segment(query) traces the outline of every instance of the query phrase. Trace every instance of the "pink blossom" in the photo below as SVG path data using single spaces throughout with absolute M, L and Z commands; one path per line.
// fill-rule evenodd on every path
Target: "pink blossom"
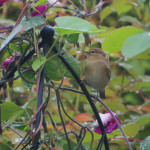
M 0 0 L 0 7 L 4 5 L 2 4 L 8 1 L 9 0 Z
M 15 57 L 13 56 L 12 57 L 8 59 L 8 58 L 3 61 L 1 65 L 2 65 L 4 69 L 8 69 L 7 68 L 12 61 L 13 61 Z M 18 55 L 18 51 L 17 53 L 16 51 L 14 55 L 17 56 Z
M 7 59 L 2 62 L 2 65 L 4 69 L 7 69 L 8 66 L 14 59 L 13 55 L 10 59 Z
M 109 112 L 106 112 L 106 114 L 100 114 L 102 113 L 99 114 L 102 120 L 102 122 L 106 131 L 106 133 L 110 133 L 116 129 L 117 129 L 117 125 L 118 126 L 114 119 Z M 93 124 L 95 128 L 94 131 L 99 134 L 102 134 L 99 126 L 97 120 L 93 123 Z M 121 125 L 121 122 L 115 113 L 113 112 L 114 115 Z
M 34 17 L 34 16 L 42 16 L 43 13 L 46 11 L 47 8 L 47 5 L 46 4 L 40 5 L 39 6 L 35 7 L 38 11 L 33 10 L 33 12 L 31 13 L 31 17 Z M 46 14 L 45 13 L 43 17 L 46 18 Z M 39 12 L 38 11 L 39 11 Z

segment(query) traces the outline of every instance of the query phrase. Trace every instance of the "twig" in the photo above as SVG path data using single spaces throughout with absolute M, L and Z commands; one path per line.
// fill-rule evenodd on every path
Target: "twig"
M 14 150 L 17 150 L 19 147 L 23 142 L 29 134 L 30 132 L 29 130 L 26 135 L 25 135 L 21 141 L 16 147 Z
M 83 137 L 79 139 L 81 140 L 78 141 L 78 146 L 74 148 L 76 149 L 74 150 L 79 150 L 80 148 L 81 145 L 82 147 L 82 142 L 86 134 L 86 131 L 84 126 L 80 131 L 80 133 L 79 137 Z M 82 135 L 82 131 L 84 131 L 83 136 Z
M 31 125 L 33 122 L 33 121 L 37 115 L 40 110 L 42 109 L 43 103 L 42 103 L 40 107 L 38 109 L 34 115 L 31 119 L 30 122 L 30 127 Z
M 31 3 L 29 2 L 26 4 L 25 5 L 18 18 L 14 27 L 13 28 L 13 29 L 18 25 L 25 13 L 27 9 L 29 4 Z
M 23 137 L 20 133 L 15 130 L 10 126 L 6 126 L 6 127 L 11 129 L 11 130 L 17 134 L 22 138 L 23 138 Z
M 20 70 L 20 66 L 21 66 L 22 59 L 26 54 L 31 45 L 32 44 L 29 44 L 26 49 L 22 55 L 19 59 L 17 67 L 18 73 L 22 79 L 28 83 L 33 84 L 35 83 L 30 80 L 27 80 L 22 74 Z
M 69 150 L 71 150 L 71 147 L 69 139 L 67 133 L 64 121 L 63 120 L 62 113 L 61 115 L 60 102 L 60 97 L 58 89 L 55 90 L 56 94 L 57 102 L 59 115 L 61 120 L 62 124 L 65 134 L 68 145 Z
M 32 135 L 32 137 L 36 136 L 40 129 L 42 125 L 43 119 L 43 115 L 41 111 L 41 115 L 40 119 L 41 117 L 40 122 L 36 130 Z
M 78 8 L 71 0 L 67 0 L 74 6 L 74 8 L 78 9 Z
M 0 85 L 1 84 L 11 81 L 17 80 L 20 76 L 19 75 L 14 78 L 12 80 L 11 78 L 9 79 L 0 81 Z M 30 68 L 28 69 L 24 69 L 26 70 L 21 71 L 21 74 L 23 74 L 29 71 L 34 71 Z
M 24 150 L 27 146 L 28 145 L 32 142 L 31 141 L 30 139 L 28 143 L 25 143 L 27 144 L 23 146 L 21 150 Z
M 49 117 L 51 121 L 52 125 L 56 132 L 57 132 L 57 128 L 54 121 L 53 120 L 51 114 L 47 111 L 44 112 L 49 116 Z
M 60 103 L 63 111 L 67 117 L 78 125 L 83 128 L 86 128 L 84 126 L 75 120 L 70 116 L 68 114 L 65 110 L 62 102 L 60 98 Z M 91 133 L 92 138 L 90 148 L 91 150 L 92 147 L 94 136 L 91 130 L 87 127 L 86 126 L 87 130 Z

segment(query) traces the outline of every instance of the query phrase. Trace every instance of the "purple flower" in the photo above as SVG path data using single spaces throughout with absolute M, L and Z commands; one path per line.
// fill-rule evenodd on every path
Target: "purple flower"
M 8 69 L 7 68 L 12 61 L 13 61 L 15 57 L 13 56 L 12 57 L 3 61 L 1 65 L 2 65 L 4 69 Z M 17 56 L 18 55 L 18 51 L 17 53 L 16 51 L 14 55 Z
M 2 4 L 8 1 L 9 0 L 0 0 L 0 7 L 4 5 Z
M 106 133 L 110 133 L 114 130 L 117 129 L 117 125 L 118 126 L 114 119 L 109 112 L 106 112 L 106 114 L 100 114 L 102 113 L 99 114 L 102 120 L 102 122 L 106 131 Z M 99 126 L 97 120 L 96 120 L 93 125 L 95 126 L 94 132 L 99 133 L 97 134 L 102 134 Z M 114 115 L 121 125 L 121 122 L 115 113 L 113 112 Z
M 42 16 L 43 13 L 46 11 L 47 8 L 47 5 L 46 4 L 40 5 L 39 6 L 35 7 L 38 11 L 33 10 L 33 12 L 31 13 L 31 17 L 34 17 L 34 16 Z M 46 18 L 46 14 L 45 13 L 43 17 Z M 39 11 L 39 12 L 38 11 Z
M 7 69 L 8 66 L 14 59 L 13 55 L 10 59 L 7 59 L 2 62 L 2 65 L 4 69 Z

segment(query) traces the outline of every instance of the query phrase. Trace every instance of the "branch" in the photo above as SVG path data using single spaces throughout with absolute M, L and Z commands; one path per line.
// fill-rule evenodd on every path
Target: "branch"
M 110 113 L 117 124 L 122 133 L 127 144 L 130 150 L 132 150 L 132 148 L 128 140 L 128 139 L 125 134 L 119 122 L 114 115 L 109 107 L 102 101 L 96 97 L 92 95 L 90 95 L 91 97 L 95 99 L 103 105 Z M 72 89 L 67 88 L 63 87 L 61 87 L 60 90 L 65 90 L 73 92 L 78 93 L 85 95 L 83 92 Z

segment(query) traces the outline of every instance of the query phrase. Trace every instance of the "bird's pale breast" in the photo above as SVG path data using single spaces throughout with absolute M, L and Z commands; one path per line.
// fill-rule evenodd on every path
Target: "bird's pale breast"
M 108 75 L 109 69 L 106 63 L 105 63 L 101 60 L 96 60 L 98 61 L 93 60 L 92 62 L 92 59 L 89 63 L 88 61 L 87 64 L 85 68 L 85 79 L 88 84 L 93 88 L 99 90 L 103 90 L 105 88 L 109 81 L 109 79 Z

